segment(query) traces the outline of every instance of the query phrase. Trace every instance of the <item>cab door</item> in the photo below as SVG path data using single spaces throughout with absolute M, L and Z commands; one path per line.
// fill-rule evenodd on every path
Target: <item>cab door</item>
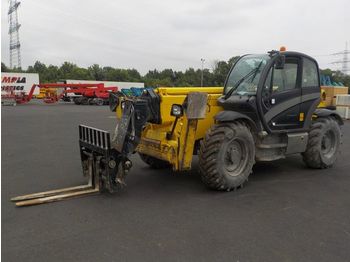
M 303 126 L 306 130 L 311 126 L 312 115 L 319 104 L 321 99 L 320 96 L 320 81 L 318 65 L 316 61 L 309 57 L 303 57 L 302 60 L 303 67 L 302 74 L 302 94 L 301 113 L 304 117 Z
M 301 97 L 302 93 L 301 88 L 301 71 L 302 63 L 300 57 L 286 56 L 283 69 L 279 69 L 274 65 L 272 65 L 265 81 L 262 99 L 264 118 L 269 128 L 273 131 L 286 131 L 299 128 L 302 126 L 300 120 L 300 114 L 302 98 Z

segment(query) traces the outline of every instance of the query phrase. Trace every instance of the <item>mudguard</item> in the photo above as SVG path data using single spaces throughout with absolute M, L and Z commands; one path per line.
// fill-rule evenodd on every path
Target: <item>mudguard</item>
M 339 125 L 343 125 L 344 124 L 343 120 L 339 114 L 336 110 L 331 110 L 323 108 L 319 108 L 315 110 L 314 115 L 316 115 L 318 117 L 326 117 L 330 116 L 334 117 L 337 121 Z
M 231 122 L 235 120 L 242 119 L 247 121 L 252 128 L 256 131 L 258 131 L 258 128 L 255 122 L 248 116 L 244 114 L 234 111 L 221 111 L 215 116 L 215 120 L 218 122 Z

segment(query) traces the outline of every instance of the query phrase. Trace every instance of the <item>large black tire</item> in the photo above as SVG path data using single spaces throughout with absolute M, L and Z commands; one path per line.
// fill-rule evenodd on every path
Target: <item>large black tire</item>
M 163 160 L 158 159 L 154 157 L 140 153 L 139 154 L 139 155 L 142 161 L 149 165 L 151 168 L 158 169 L 168 168 L 171 167 L 171 164 Z
M 96 105 L 100 106 L 104 105 L 104 100 L 101 98 L 96 98 L 95 102 L 96 104 Z
M 252 171 L 252 168 L 255 162 L 255 144 L 253 136 L 250 129 L 243 122 L 235 122 L 231 123 L 220 123 L 212 127 L 207 133 L 201 144 L 199 155 L 199 167 L 202 180 L 210 189 L 229 191 L 243 186 L 244 182 L 248 180 L 248 177 Z
M 328 168 L 332 166 L 335 162 L 339 151 L 339 147 L 341 143 L 341 131 L 339 125 L 336 120 L 330 117 L 325 118 L 320 118 L 315 121 L 312 125 L 309 134 L 307 149 L 303 154 L 303 160 L 309 168 Z
M 84 99 L 82 103 L 82 104 L 87 105 L 95 105 L 95 99 L 93 98 L 87 98 L 86 102 L 87 100 L 86 104 Z
M 74 99 L 73 97 L 73 102 L 77 105 L 81 105 L 81 101 L 80 97 L 75 97 Z

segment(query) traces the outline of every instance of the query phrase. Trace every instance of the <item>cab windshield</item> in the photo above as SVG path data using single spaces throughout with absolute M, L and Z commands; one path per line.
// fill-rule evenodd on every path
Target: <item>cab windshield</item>
M 226 83 L 224 92 L 228 97 L 232 94 L 247 95 L 255 95 L 256 93 L 260 75 L 265 66 L 270 58 L 268 55 L 246 55 L 239 59 L 239 61 L 235 65 L 231 71 Z

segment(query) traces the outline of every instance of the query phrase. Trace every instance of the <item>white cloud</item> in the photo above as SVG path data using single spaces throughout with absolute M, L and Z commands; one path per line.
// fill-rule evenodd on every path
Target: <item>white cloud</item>
M 149 69 L 173 68 L 180 70 L 190 67 L 200 67 L 200 58 L 204 57 L 208 62 L 218 59 L 228 59 L 232 56 L 247 53 L 265 52 L 283 45 L 290 49 L 307 53 L 316 57 L 322 67 L 334 66 L 329 63 L 339 58 L 327 55 L 344 49 L 345 41 L 350 40 L 349 30 L 350 18 L 346 12 L 350 7 L 349 1 L 345 0 L 326 1 L 276 0 L 261 1 L 257 0 L 205 1 L 190 0 L 168 1 L 163 0 L 133 1 L 109 1 L 105 0 L 95 1 L 79 0 L 71 1 L 55 0 L 45 1 L 33 0 L 29 1 L 23 0 L 19 9 L 19 19 L 22 26 L 20 30 L 22 49 L 22 59 L 24 67 L 32 64 L 37 60 L 47 63 L 59 65 L 65 61 L 71 61 L 81 66 L 88 66 L 94 63 L 124 68 L 135 68 L 144 73 Z M 2 0 L 1 34 L 2 38 L 2 61 L 8 64 L 8 53 L 7 16 L 8 0 Z

